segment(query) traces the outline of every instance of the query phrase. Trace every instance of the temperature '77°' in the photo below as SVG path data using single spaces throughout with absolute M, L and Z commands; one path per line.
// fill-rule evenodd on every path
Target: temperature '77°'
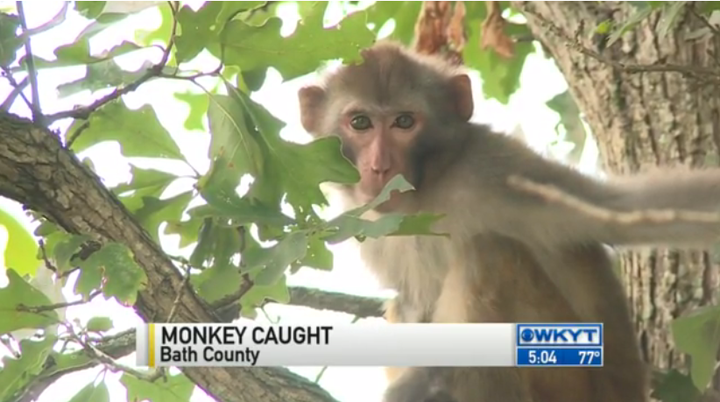
M 590 351 L 578 351 L 578 352 L 580 359 L 579 364 L 592 364 L 594 358 L 600 358 L 600 352 L 598 351 L 588 350 Z

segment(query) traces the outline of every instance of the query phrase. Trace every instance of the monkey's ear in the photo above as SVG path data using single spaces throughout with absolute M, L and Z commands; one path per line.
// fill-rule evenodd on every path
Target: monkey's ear
M 455 103 L 455 109 L 459 117 L 467 121 L 471 118 L 474 110 L 474 105 L 471 86 L 471 82 L 469 78 L 466 74 L 460 74 L 451 78 L 449 83 Z
M 325 93 L 324 89 L 318 86 L 308 86 L 300 89 L 298 93 L 301 119 L 301 123 L 304 129 L 309 133 L 315 135 L 320 126 L 320 122 L 323 110 L 323 107 L 325 99 Z

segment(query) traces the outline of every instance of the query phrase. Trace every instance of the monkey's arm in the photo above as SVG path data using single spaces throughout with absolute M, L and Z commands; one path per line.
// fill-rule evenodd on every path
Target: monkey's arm
M 501 196 L 488 205 L 495 210 L 495 214 L 486 213 L 493 229 L 515 236 L 532 236 L 533 240 L 554 244 L 569 242 L 596 241 L 618 245 L 676 245 L 680 246 L 705 245 L 720 239 L 720 169 L 694 170 L 683 168 L 670 169 L 603 181 L 589 177 L 571 168 L 543 158 L 528 149 L 519 149 L 517 144 L 509 142 L 505 145 L 505 155 L 514 155 L 495 162 L 495 173 L 504 172 L 494 178 L 504 180 L 495 191 Z M 480 181 L 487 181 L 487 174 L 479 174 Z

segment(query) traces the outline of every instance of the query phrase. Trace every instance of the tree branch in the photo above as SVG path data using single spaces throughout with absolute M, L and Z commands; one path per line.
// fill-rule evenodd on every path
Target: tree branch
M 75 155 L 64 149 L 58 139 L 46 128 L 38 127 L 29 120 L 0 111 L 0 194 L 23 204 L 47 217 L 69 233 L 87 235 L 100 245 L 115 242 L 127 245 L 138 264 L 145 270 L 148 280 L 147 287 L 139 292 L 134 309 L 146 322 L 161 321 L 167 318 L 177 296 L 175 290 L 182 291 L 172 322 L 216 322 L 217 318 L 197 295 L 186 287 L 181 286 L 182 275 L 167 256 L 90 169 L 85 168 Z M 191 380 L 219 401 L 254 402 L 261 398 L 268 402 L 300 401 L 305 402 L 318 402 L 335 400 L 326 391 L 302 377 L 282 368 L 208 368 L 195 367 L 181 369 Z
M 39 90 L 37 78 L 37 71 L 34 64 L 34 58 L 31 45 L 31 38 L 28 32 L 26 17 L 22 1 L 17 1 L 16 5 L 22 28 L 26 56 L 25 60 L 27 67 L 28 76 L 30 84 L 32 101 L 31 110 L 34 121 L 38 124 L 44 124 L 42 110 L 40 103 Z
M 83 363 L 75 364 L 58 371 L 55 361 L 50 357 L 46 366 L 42 371 L 35 379 L 28 388 L 14 398 L 11 402 L 31 402 L 38 399 L 45 390 L 56 381 L 65 375 L 97 366 L 100 362 L 88 358 L 84 350 L 80 350 L 69 354 L 74 357 L 71 361 Z M 134 328 L 114 335 L 105 336 L 101 342 L 95 347 L 106 355 L 116 359 L 121 358 L 135 351 L 136 339 L 136 334 Z
M 336 292 L 330 292 L 312 288 L 302 287 L 289 287 L 291 299 L 288 304 L 313 308 L 320 310 L 328 310 L 347 313 L 361 318 L 376 317 L 382 317 L 384 299 L 358 296 Z M 39 397 L 47 387 L 63 376 L 74 372 L 91 368 L 101 364 L 99 360 L 89 358 L 84 350 L 71 353 L 77 357 L 72 361 L 81 361 L 87 358 L 86 362 L 60 370 L 58 370 L 52 361 L 21 394 L 17 395 L 13 402 L 31 402 Z M 135 351 L 136 330 L 130 329 L 115 335 L 105 336 L 94 348 L 114 359 L 119 359 Z
M 290 287 L 290 292 L 291 298 L 289 304 L 298 306 L 302 306 L 320 310 L 328 310 L 347 313 L 355 316 L 359 318 L 383 317 L 385 299 L 381 298 L 365 297 L 337 292 L 331 292 L 313 288 L 303 287 Z

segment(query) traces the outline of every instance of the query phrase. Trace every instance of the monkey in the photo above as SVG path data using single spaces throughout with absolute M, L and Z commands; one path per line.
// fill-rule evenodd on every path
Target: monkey
M 524 143 L 471 120 L 475 111 L 469 73 L 435 56 L 417 54 L 392 41 L 380 41 L 361 51 L 362 61 L 329 72 L 317 83 L 298 90 L 301 126 L 315 139 L 334 135 L 341 139 L 341 152 L 360 172 L 360 180 L 353 184 L 326 183 L 349 209 L 364 205 L 376 197 L 392 177 L 401 174 L 415 189 L 391 194 L 390 198 L 362 216 L 370 221 L 389 213 L 433 213 L 442 215 L 432 230 L 449 236 L 389 236 L 358 242 L 361 258 L 383 287 L 394 289 L 398 294 L 388 305 L 385 318 L 392 323 L 579 322 L 604 322 L 604 364 L 603 368 L 431 367 L 386 368 L 389 383 L 383 402 L 639 402 L 649 401 L 649 375 L 634 331 L 627 299 L 606 247 L 680 246 L 687 247 L 710 245 L 720 234 L 718 220 L 655 219 L 613 220 L 614 214 L 666 209 L 715 213 L 720 205 L 720 170 L 677 168 L 601 180 L 583 174 L 569 166 L 543 157 Z M 557 191 L 590 206 L 612 214 L 592 213 L 519 185 L 523 179 Z

